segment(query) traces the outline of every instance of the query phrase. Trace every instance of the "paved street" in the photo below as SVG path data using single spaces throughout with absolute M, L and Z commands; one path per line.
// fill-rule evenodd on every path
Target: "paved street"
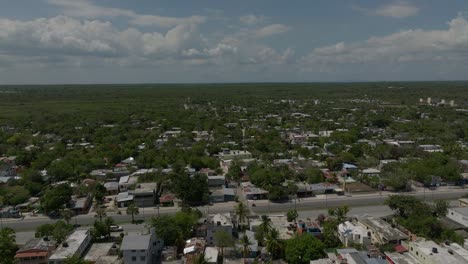
M 316 197 L 300 199 L 295 202 L 291 201 L 283 203 L 273 203 L 266 200 L 256 201 L 247 201 L 248 205 L 255 214 L 263 214 L 285 212 L 296 207 L 301 216 L 306 215 L 315 216 L 321 213 L 326 213 L 326 208 L 347 205 L 352 208 L 351 215 L 355 212 L 360 212 L 361 208 L 367 208 L 365 212 L 373 213 L 372 209 L 378 209 L 377 213 L 386 213 L 385 206 L 381 206 L 385 200 L 392 193 L 383 192 L 382 194 L 376 193 L 355 195 L 351 196 L 321 195 Z M 26 231 L 35 230 L 39 225 L 56 221 L 42 216 L 32 217 L 28 217 L 24 219 L 3 219 L 1 224 L 12 228 L 18 231 Z M 438 199 L 453 200 L 457 199 L 464 194 L 468 193 L 468 189 L 443 189 L 434 191 L 420 191 L 407 194 L 429 201 Z M 215 204 L 198 208 L 203 214 L 228 212 L 234 209 L 235 202 L 232 202 Z M 82 225 L 92 225 L 95 220 L 94 213 L 85 215 L 81 215 L 72 218 L 71 223 Z M 152 217 L 158 215 L 158 210 L 155 208 L 140 208 L 140 214 L 134 217 L 138 220 L 147 220 Z M 122 214 L 108 213 L 118 224 L 131 222 L 131 216 L 126 215 L 123 209 Z M 173 214 L 180 210 L 178 207 L 159 208 L 159 215 L 169 214 Z M 254 208 L 251 204 L 255 204 Z

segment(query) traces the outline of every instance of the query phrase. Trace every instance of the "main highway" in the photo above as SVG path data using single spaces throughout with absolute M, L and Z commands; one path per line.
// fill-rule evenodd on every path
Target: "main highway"
M 300 215 L 316 215 L 312 212 L 324 211 L 329 208 L 346 205 L 353 209 L 355 207 L 369 207 L 369 210 L 363 210 L 369 214 L 372 214 L 372 208 L 378 208 L 382 212 L 389 212 L 387 206 L 382 206 L 386 198 L 394 194 L 386 192 L 381 193 L 359 194 L 338 196 L 336 195 L 320 195 L 316 197 L 297 199 L 282 203 L 275 203 L 264 200 L 253 201 L 251 200 L 246 201 L 252 213 L 257 215 L 264 214 L 271 214 L 284 213 L 291 209 L 296 208 L 300 213 Z M 421 190 L 404 194 L 416 197 L 429 202 L 433 200 L 443 199 L 444 200 L 455 200 L 468 193 L 468 189 L 454 188 L 452 189 L 446 188 L 438 190 Z M 34 230 L 40 225 L 47 223 L 51 223 L 57 220 L 41 216 L 32 217 L 28 215 L 22 219 L 0 219 L 0 227 L 10 227 L 17 231 L 29 231 Z M 134 219 L 146 221 L 158 215 L 174 214 L 181 209 L 177 207 L 168 207 L 166 208 L 140 208 L 140 213 Z M 235 202 L 229 202 L 225 203 L 217 203 L 209 206 L 199 207 L 200 211 L 205 214 L 218 213 L 226 213 L 234 210 Z M 70 223 L 81 225 L 92 225 L 96 219 L 94 213 L 90 213 L 85 215 L 79 215 L 71 219 Z M 122 214 L 108 213 L 108 216 L 112 217 L 118 224 L 131 222 L 131 216 L 127 215 L 122 210 Z

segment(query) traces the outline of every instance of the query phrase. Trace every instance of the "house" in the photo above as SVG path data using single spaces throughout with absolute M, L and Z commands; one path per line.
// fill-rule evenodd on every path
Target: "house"
M 312 235 L 317 238 L 321 238 L 322 236 L 321 230 L 320 228 L 320 224 L 316 222 L 310 222 L 312 221 L 306 222 L 299 220 L 296 225 L 296 230 L 298 234 L 302 234 L 307 233 Z
M 124 192 L 128 190 L 131 186 L 136 184 L 138 177 L 131 176 L 127 175 L 129 176 L 122 176 L 119 180 L 119 188 L 121 192 Z
M 244 195 L 245 199 L 250 200 L 258 200 L 267 199 L 268 197 L 268 191 L 262 189 L 257 187 L 250 182 L 244 182 L 242 183 L 241 184 L 241 188 Z
M 395 228 L 393 228 L 390 224 L 379 218 L 373 217 L 360 217 L 355 220 L 354 223 L 364 228 L 367 232 L 367 237 L 370 237 L 371 243 L 380 245 L 392 243 L 390 244 L 400 244 L 402 240 L 407 240 L 408 236 L 399 230 Z
M 210 202 L 214 203 L 221 202 L 234 201 L 235 199 L 235 189 L 233 188 L 227 188 L 223 186 L 223 188 L 210 190 Z
M 194 263 L 195 258 L 200 255 L 204 253 L 206 245 L 206 241 L 202 238 L 192 238 L 188 240 L 187 239 L 185 246 L 183 250 L 183 263 L 187 264 L 191 264 Z M 210 256 L 210 260 L 212 257 L 214 256 Z
M 17 171 L 18 167 L 16 164 L 16 156 L 10 156 L 8 157 L 0 157 L 0 177 L 12 177 L 17 176 Z
M 174 196 L 169 194 L 170 195 L 165 195 L 160 197 L 159 200 L 160 205 L 164 207 L 173 206 L 174 206 L 174 198 L 175 198 Z
M 111 181 L 113 182 L 108 182 L 104 183 L 104 187 L 106 188 L 107 194 L 108 195 L 117 195 L 119 192 L 119 182 L 117 182 Z
M 430 240 L 420 239 L 414 241 L 410 241 L 405 246 L 409 251 L 409 253 L 421 263 L 426 264 L 438 264 L 442 263 L 449 264 L 459 264 L 468 263 L 468 259 L 466 256 L 468 255 L 468 251 L 460 246 L 456 247 L 451 244 L 447 246 L 442 246 Z
M 252 154 L 248 151 L 242 150 L 231 150 L 225 149 L 217 155 L 223 161 L 231 160 L 236 159 L 240 160 L 245 159 L 250 159 L 252 158 Z
M 20 211 L 16 208 L 11 206 L 7 206 L 0 209 L 0 218 L 18 218 L 22 215 L 20 215 Z
M 226 181 L 225 176 L 221 175 L 216 175 L 218 176 L 208 176 L 208 186 L 211 187 L 220 187 L 225 185 L 226 183 Z
M 91 242 L 90 230 L 75 230 L 65 241 L 65 242 L 60 245 L 49 259 L 49 264 L 61 264 L 69 257 L 76 256 L 80 258 L 83 257 L 84 252 L 87 250 Z
M 56 241 L 45 238 L 36 238 L 29 241 L 22 247 L 16 252 L 15 259 L 18 264 L 47 264 L 50 256 L 55 249 Z
M 146 207 L 153 206 L 156 204 L 157 198 L 156 193 L 157 183 L 139 183 L 134 190 L 129 191 L 129 194 L 133 195 L 133 200 L 135 204 L 139 207 Z
M 92 198 L 90 195 L 86 195 L 88 196 L 80 197 L 72 197 L 70 208 L 75 214 L 75 215 L 82 214 L 86 214 L 88 211 L 91 204 Z
M 158 238 L 156 234 L 154 229 L 151 229 L 149 234 L 131 234 L 124 236 L 120 249 L 123 256 L 124 264 L 145 264 L 154 263 L 154 262 L 162 251 L 164 245 L 163 241 Z
M 352 244 L 358 244 L 366 246 L 371 244 L 371 239 L 368 235 L 367 233 L 367 229 L 362 226 L 361 226 L 349 221 L 344 222 L 338 225 L 338 236 L 340 240 L 343 244 L 346 247 L 351 245 Z
M 134 201 L 134 196 L 128 192 L 120 192 L 115 199 L 115 202 L 118 207 L 126 207 Z
M 208 216 L 206 228 L 207 228 L 206 241 L 208 245 L 213 246 L 214 244 L 214 234 L 218 231 L 223 230 L 227 233 L 232 235 L 233 229 L 233 223 L 230 214 L 226 213 L 224 214 L 220 214 L 210 215 Z
M 96 263 L 101 257 L 105 256 L 110 255 L 114 245 L 114 243 L 94 243 L 87 252 L 84 258 L 85 261 L 88 261 L 92 263 Z M 117 253 L 117 248 L 114 248 L 114 253 Z
M 417 147 L 423 151 L 432 153 L 433 152 L 443 152 L 443 150 L 440 145 L 420 145 Z
M 460 207 L 456 208 L 449 208 L 446 217 L 466 227 L 468 227 L 468 207 Z

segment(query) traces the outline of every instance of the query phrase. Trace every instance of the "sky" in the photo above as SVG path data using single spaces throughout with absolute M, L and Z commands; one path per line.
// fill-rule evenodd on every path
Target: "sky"
M 0 0 L 0 84 L 127 83 L 204 83 L 231 82 L 331 82 L 354 81 L 468 80 L 468 0 L 294 0 L 101 0 Z

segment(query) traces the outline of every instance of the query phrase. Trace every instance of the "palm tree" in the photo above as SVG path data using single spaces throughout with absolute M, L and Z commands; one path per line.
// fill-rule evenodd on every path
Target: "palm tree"
M 1 263 L 13 263 L 14 261 L 14 256 L 17 249 L 17 248 L 15 240 L 15 234 L 14 230 L 8 227 L 5 227 L 0 229 L 0 256 L 2 256 Z
M 244 233 L 245 234 L 241 237 L 240 242 L 242 246 L 242 253 L 245 263 L 245 260 L 249 254 L 250 252 L 250 246 L 252 243 L 247 235 Z
M 102 218 L 107 216 L 105 209 L 101 208 L 97 208 L 99 209 L 96 209 L 96 213 L 95 217 L 99 217 L 99 220 L 102 221 Z
M 273 259 L 277 259 L 281 257 L 282 249 L 282 244 L 280 240 L 279 239 L 279 232 L 275 229 L 273 227 L 267 235 L 266 238 L 265 246 L 267 250 L 272 256 Z
M 132 219 L 132 223 L 136 222 L 134 220 L 134 216 L 139 214 L 139 208 L 133 203 L 131 203 L 127 208 L 126 213 L 128 214 L 126 215 L 131 215 Z
M 265 235 L 269 233 L 272 227 L 271 224 L 271 219 L 266 215 L 262 215 L 261 218 L 261 225 L 260 223 L 259 228 Z
M 205 258 L 205 254 L 200 254 L 196 256 L 193 260 L 193 264 L 208 264 L 208 263 Z
M 246 207 L 244 203 L 240 202 L 236 205 L 235 210 L 235 212 L 237 216 L 238 220 L 239 226 L 245 222 L 248 216 L 249 212 L 248 208 Z
M 67 209 L 63 209 L 61 212 L 62 219 L 63 218 L 66 222 L 68 225 L 73 215 L 71 211 L 72 210 Z

